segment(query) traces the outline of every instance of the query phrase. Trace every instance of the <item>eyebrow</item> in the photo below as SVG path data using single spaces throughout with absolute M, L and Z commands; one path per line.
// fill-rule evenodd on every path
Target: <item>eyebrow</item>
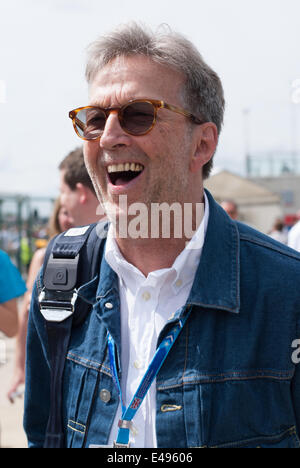
M 135 100 L 150 100 L 148 99 L 155 100 L 160 100 L 156 98 L 145 97 L 145 96 L 140 97 L 134 96 L 132 96 L 122 103 L 117 104 L 115 105 L 105 106 L 98 104 L 100 103 L 94 102 L 87 105 L 93 107 L 98 107 L 104 109 L 116 108 L 120 108 L 125 105 Z

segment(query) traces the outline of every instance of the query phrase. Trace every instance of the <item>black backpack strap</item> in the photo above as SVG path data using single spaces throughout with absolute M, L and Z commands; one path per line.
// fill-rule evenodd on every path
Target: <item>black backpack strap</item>
M 50 397 L 50 409 L 44 445 L 44 448 L 63 448 L 65 439 L 63 430 L 62 413 L 62 387 L 65 358 L 69 343 L 72 325 L 72 316 L 60 323 L 47 321 L 46 326 L 48 338 L 49 353 L 51 370 Z
M 44 448 L 64 448 L 64 437 L 62 419 L 62 386 L 65 361 L 71 334 L 72 325 L 78 326 L 83 321 L 90 310 L 91 306 L 77 296 L 77 290 L 79 286 L 94 278 L 98 273 L 104 245 L 104 235 L 99 236 L 100 230 L 103 234 L 107 228 L 107 223 L 101 223 L 100 228 L 96 224 L 82 228 L 75 228 L 56 237 L 49 245 L 45 257 L 43 277 L 43 287 L 39 297 L 40 310 L 45 319 L 48 341 L 50 368 L 50 411 L 45 440 Z

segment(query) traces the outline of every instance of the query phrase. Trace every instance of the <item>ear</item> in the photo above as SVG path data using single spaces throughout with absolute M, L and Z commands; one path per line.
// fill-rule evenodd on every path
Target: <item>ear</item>
M 218 133 L 216 125 L 212 122 L 208 122 L 199 126 L 196 130 L 197 130 L 195 137 L 196 138 L 195 145 L 195 149 L 190 161 L 190 171 L 195 173 L 199 171 L 213 156 L 215 152 L 217 146 L 218 140 Z
M 76 189 L 79 195 L 79 202 L 80 204 L 84 204 L 87 202 L 88 198 L 88 188 L 81 183 L 77 183 L 76 185 Z

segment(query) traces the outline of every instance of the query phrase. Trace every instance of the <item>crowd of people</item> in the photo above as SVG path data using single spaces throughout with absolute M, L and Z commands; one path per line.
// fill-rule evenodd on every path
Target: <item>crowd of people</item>
M 218 75 L 204 60 L 194 45 L 180 34 L 164 29 L 157 33 L 131 22 L 96 40 L 89 48 L 86 75 L 89 86 L 89 105 L 72 110 L 69 115 L 77 135 L 84 143 L 60 163 L 60 193 L 49 225 L 48 240 L 61 232 L 52 260 L 63 267 L 47 279 L 40 273 L 45 257 L 45 248 L 36 252 L 31 263 L 26 286 L 5 254 L 0 255 L 0 329 L 9 336 L 17 335 L 14 377 L 7 396 L 12 400 L 19 385 L 25 382 L 24 425 L 29 447 L 66 448 L 101 447 L 183 448 L 200 447 L 300 447 L 300 369 L 292 351 L 298 345 L 300 329 L 299 291 L 300 255 L 295 251 L 239 221 L 237 205 L 225 200 L 221 207 L 204 187 L 204 180 L 209 177 L 223 122 L 225 103 L 222 84 Z M 119 195 L 126 195 L 130 208 L 138 202 L 149 208 L 154 202 L 193 207 L 190 213 L 195 232 L 191 240 L 185 233 L 169 236 L 122 237 L 109 217 L 113 212 L 116 225 L 133 221 L 121 204 Z M 76 263 L 88 228 L 77 229 L 107 217 L 110 222 L 106 238 L 101 240 L 96 260 L 88 242 L 78 264 L 86 281 L 71 292 L 63 287 L 69 282 L 67 262 Z M 83 303 L 88 305 L 90 314 L 77 318 Z M 99 202 L 108 209 L 105 215 L 98 215 Z M 100 263 L 95 276 L 88 276 L 96 262 Z M 204 206 L 202 216 L 197 218 L 195 206 Z M 293 240 L 299 228 L 297 224 L 289 234 Z M 18 321 L 17 301 L 23 294 Z
M 26 343 L 28 316 L 32 291 L 37 275 L 43 264 L 46 248 L 44 247 L 36 250 L 31 261 L 30 266 L 25 284 L 19 272 L 6 253 L 0 251 L 0 307 L 1 311 L 0 320 L 0 330 L 9 337 L 16 336 L 15 361 L 14 372 L 11 384 L 7 394 L 12 403 L 19 387 L 25 383 L 25 365 Z M 85 166 L 82 148 L 77 148 L 65 157 L 59 167 L 60 193 L 54 204 L 52 213 L 47 228 L 47 236 L 49 240 L 75 226 L 80 226 L 96 222 L 101 218 L 96 214 L 98 203 L 94 189 Z

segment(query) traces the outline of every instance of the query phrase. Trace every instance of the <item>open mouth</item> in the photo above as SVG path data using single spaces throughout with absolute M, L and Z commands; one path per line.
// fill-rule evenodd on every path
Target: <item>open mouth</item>
M 111 183 L 115 186 L 124 185 L 130 182 L 141 174 L 144 170 L 144 166 L 140 164 L 136 163 L 120 163 L 122 164 L 110 165 L 107 168 L 108 176 Z

